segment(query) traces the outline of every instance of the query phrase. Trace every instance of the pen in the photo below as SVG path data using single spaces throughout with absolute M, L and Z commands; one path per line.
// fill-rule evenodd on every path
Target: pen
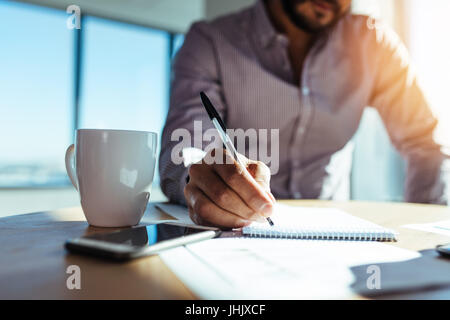
M 221 139 L 224 144 L 226 149 L 231 153 L 233 157 L 241 168 L 242 172 L 248 175 L 252 180 L 253 178 L 247 170 L 246 167 L 239 158 L 237 151 L 234 146 L 234 145 L 229 137 L 226 133 L 226 127 L 223 121 L 218 113 L 207 96 L 204 92 L 200 92 L 201 99 L 204 106 L 213 124 L 218 131 Z M 266 217 L 267 221 L 272 227 L 274 224 L 270 217 Z

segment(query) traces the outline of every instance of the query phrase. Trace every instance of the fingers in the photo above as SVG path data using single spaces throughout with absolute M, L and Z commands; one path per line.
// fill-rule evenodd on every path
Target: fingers
M 263 162 L 252 161 L 239 154 L 239 164 L 226 150 L 218 149 L 209 152 L 201 162 L 191 165 L 189 172 L 190 179 L 184 191 L 191 218 L 195 223 L 235 228 L 247 225 L 252 221 L 265 222 L 264 217 L 269 217 L 272 213 L 275 198 L 270 192 L 270 170 Z
M 264 222 L 264 218 L 247 205 L 237 193 L 227 185 L 211 167 L 203 164 L 192 164 L 189 170 L 189 173 L 192 184 L 202 191 L 211 201 L 224 210 L 235 214 L 246 220 L 258 221 L 259 222 Z
M 243 227 L 250 224 L 251 222 L 221 208 L 214 203 L 199 189 L 190 183 L 185 187 L 184 192 L 188 205 L 190 217 L 195 223 L 203 225 L 211 225 L 229 228 L 236 228 Z
M 270 181 L 271 173 L 269 167 L 262 162 L 260 161 L 256 161 L 248 160 L 247 167 L 247 169 L 251 175 L 252 175 L 255 180 L 268 194 L 271 200 L 272 200 L 275 204 L 276 200 L 275 198 L 271 192 L 270 185 Z
M 270 192 L 270 179 L 271 175 L 270 170 L 264 163 L 260 161 L 256 161 L 248 160 L 247 167 L 247 169 L 257 183 L 263 187 L 266 192 Z
M 270 171 L 264 173 L 264 169 L 255 168 L 252 162 L 253 169 L 251 169 L 257 173 L 256 179 L 260 181 L 256 181 L 246 169 L 242 170 L 236 161 L 231 161 L 227 158 L 225 164 L 220 164 L 216 163 L 212 164 L 214 170 L 230 188 L 236 192 L 240 196 L 247 206 L 265 217 L 269 217 L 272 213 L 273 209 L 273 201 L 272 199 L 266 190 L 270 190 L 269 184 L 270 182 Z M 225 152 L 225 157 L 229 157 L 231 156 Z M 257 167 L 262 165 L 255 163 Z

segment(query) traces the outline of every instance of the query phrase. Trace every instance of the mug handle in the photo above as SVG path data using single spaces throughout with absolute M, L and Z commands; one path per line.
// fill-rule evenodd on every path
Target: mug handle
M 75 172 L 74 151 L 75 151 L 74 144 L 71 144 L 66 151 L 65 158 L 65 164 L 67 173 L 74 187 L 78 190 L 78 185 Z

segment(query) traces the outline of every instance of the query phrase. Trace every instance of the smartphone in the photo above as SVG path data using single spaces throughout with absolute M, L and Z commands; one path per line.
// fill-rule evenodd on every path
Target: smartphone
M 218 237 L 221 233 L 220 229 L 200 226 L 190 226 L 174 223 L 161 223 L 145 226 L 139 226 L 106 233 L 95 234 L 67 240 L 65 246 L 68 251 L 75 253 L 85 254 L 98 257 L 122 261 L 156 254 L 163 250 L 187 244 Z
M 440 245 L 436 247 L 436 249 L 443 257 L 450 258 L 450 244 L 445 244 L 447 245 Z

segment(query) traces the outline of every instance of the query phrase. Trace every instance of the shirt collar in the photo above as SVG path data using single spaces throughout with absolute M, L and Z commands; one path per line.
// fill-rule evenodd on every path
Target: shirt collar
M 278 34 L 272 24 L 268 15 L 267 10 L 264 3 L 264 0 L 258 0 L 254 6 L 253 15 L 253 21 L 255 26 L 256 32 L 255 34 L 258 38 L 260 42 L 263 47 L 267 47 L 275 38 Z

